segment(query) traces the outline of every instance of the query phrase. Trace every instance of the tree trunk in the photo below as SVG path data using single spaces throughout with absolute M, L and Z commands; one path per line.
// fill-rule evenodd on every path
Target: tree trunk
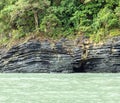
M 36 30 L 37 30 L 39 26 L 38 19 L 38 12 L 36 11 L 34 11 L 34 13 L 35 25 Z

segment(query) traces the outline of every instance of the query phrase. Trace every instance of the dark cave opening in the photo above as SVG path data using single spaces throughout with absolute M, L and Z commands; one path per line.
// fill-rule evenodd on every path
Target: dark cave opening
M 73 68 L 73 73 L 85 73 L 84 68 Z
M 78 66 L 78 65 L 73 67 L 73 73 L 86 73 L 85 69 L 85 65 L 84 67 L 85 63 L 80 63 L 82 64 Z

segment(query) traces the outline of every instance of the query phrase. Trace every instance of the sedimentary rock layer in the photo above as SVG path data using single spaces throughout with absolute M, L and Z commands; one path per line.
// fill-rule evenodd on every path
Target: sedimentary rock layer
M 48 41 L 47 40 L 43 42 L 35 41 L 30 41 L 26 43 L 20 45 L 14 46 L 4 54 L 2 55 L 1 53 L 0 64 L 0 72 L 4 72 L 9 73 L 9 72 L 16 73 L 16 72 L 21 73 L 42 73 L 61 72 L 65 72 L 69 73 L 73 72 L 73 64 L 77 62 L 79 63 L 80 57 L 79 57 L 76 59 L 73 58 L 73 56 L 70 51 L 72 51 L 69 49 L 73 49 L 74 45 L 72 41 L 71 45 L 70 42 L 66 41 L 62 42 L 61 41 L 54 44 L 54 45 Z M 75 52 L 80 49 L 75 49 L 74 53 Z M 75 57 L 77 55 L 76 53 Z M 79 52 L 78 54 L 80 55 Z
M 105 43 L 103 45 L 93 46 L 92 46 L 87 50 L 88 54 L 85 62 L 84 63 L 83 67 L 85 70 L 85 72 L 109 72 L 107 73 L 115 72 L 113 73 L 118 72 L 120 72 L 120 37 L 117 37 L 110 39 Z
M 60 73 L 65 73 L 84 72 L 88 72 L 97 73 L 110 72 L 108 73 L 115 72 L 120 72 L 120 37 L 116 37 L 111 39 L 110 39 L 105 43 L 102 45 L 85 44 L 84 42 L 82 47 L 78 46 L 80 45 L 76 45 L 75 46 L 74 41 L 65 40 L 61 40 L 55 43 L 50 43 L 50 42 L 46 40 L 41 42 L 35 40 L 31 41 L 18 45 L 14 46 L 10 49 L 7 51 L 6 51 L 3 49 L 0 50 L 0 72 L 11 73 L 55 73 L 53 72 Z

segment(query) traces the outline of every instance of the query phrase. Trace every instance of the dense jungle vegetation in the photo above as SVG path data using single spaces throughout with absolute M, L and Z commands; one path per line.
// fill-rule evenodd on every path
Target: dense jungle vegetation
M 120 35 L 120 0 L 0 0 L 0 43 L 2 44 L 10 42 L 10 41 L 19 40 L 22 38 L 28 37 L 32 35 L 36 35 L 38 37 L 43 36 L 53 38 L 70 37 L 74 37 L 83 35 L 92 39 L 93 41 L 98 42 L 106 38 Z

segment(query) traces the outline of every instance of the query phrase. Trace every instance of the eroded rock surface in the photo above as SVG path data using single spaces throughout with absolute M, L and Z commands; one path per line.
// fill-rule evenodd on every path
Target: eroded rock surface
M 81 47 L 77 45 L 74 44 L 74 41 L 70 41 L 66 39 L 62 39 L 59 41 L 55 43 L 51 43 L 47 40 L 43 41 L 44 42 L 36 41 L 30 41 L 26 43 L 21 44 L 16 46 L 14 46 L 9 50 L 5 52 L 5 50 L 1 49 L 0 52 L 0 72 L 11 73 L 51 73 L 55 72 L 60 73 L 65 73 L 84 72 L 101 73 L 105 72 L 112 73 L 120 72 L 120 37 L 117 37 L 110 39 L 105 43 L 102 45 L 98 45 L 94 46 L 93 44 L 86 43 Z
M 96 73 L 101 72 L 99 73 L 104 72 L 106 72 L 111 73 L 111 72 L 115 73 L 116 72 L 120 72 L 120 37 L 114 37 L 116 38 L 109 39 L 107 42 L 100 46 L 92 46 L 87 50 L 88 54 L 88 55 L 84 64 L 83 63 L 83 67 L 86 73 L 87 72 L 96 72 L 94 73 L 98 72 Z
M 60 72 L 69 73 L 73 72 L 73 63 L 74 59 L 71 53 L 70 52 L 69 48 L 67 47 L 68 41 L 61 42 L 61 41 L 54 44 L 49 43 L 49 41 L 45 40 L 47 41 L 42 42 L 36 41 L 30 41 L 26 43 L 16 46 L 12 47 L 9 51 L 8 50 L 5 54 L 1 55 L 0 62 L 0 72 L 3 72 L 10 73 L 8 72 L 17 73 L 15 72 L 22 73 L 20 72 L 25 73 L 43 73 Z M 69 45 L 69 46 L 71 50 L 74 48 L 73 43 L 71 40 L 72 43 L 71 44 L 73 45 Z M 68 43 L 70 44 L 70 42 Z M 80 58 L 79 56 L 78 58 Z

